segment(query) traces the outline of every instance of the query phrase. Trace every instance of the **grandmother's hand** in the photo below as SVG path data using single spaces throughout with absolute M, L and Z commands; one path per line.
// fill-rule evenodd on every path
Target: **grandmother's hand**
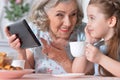
M 23 50 L 23 49 L 19 47 L 21 46 L 20 39 L 15 35 L 17 34 L 12 34 L 14 35 L 10 34 L 10 33 L 8 29 L 8 27 L 6 27 L 5 30 L 6 35 L 8 38 L 8 42 L 10 46 L 11 47 L 16 50 L 19 51 Z
M 48 58 L 50 58 L 58 62 L 59 63 L 61 63 L 69 59 L 66 53 L 66 51 L 63 46 L 62 46 L 59 44 L 52 43 L 48 44 L 47 45 L 47 41 L 42 38 L 41 39 L 41 40 L 43 44 L 42 52 L 48 56 Z

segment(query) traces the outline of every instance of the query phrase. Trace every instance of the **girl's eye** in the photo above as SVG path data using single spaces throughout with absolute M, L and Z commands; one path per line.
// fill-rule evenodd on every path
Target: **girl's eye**
M 92 18 L 91 16 L 91 20 L 94 20 L 93 16 Z
M 92 21 L 95 20 L 95 19 L 96 18 L 92 17 L 87 18 Z

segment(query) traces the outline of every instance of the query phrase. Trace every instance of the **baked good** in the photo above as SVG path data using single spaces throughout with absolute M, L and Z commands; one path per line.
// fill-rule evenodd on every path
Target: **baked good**
M 10 57 L 9 58 L 5 52 L 0 52 L 0 70 L 22 70 L 22 68 L 21 67 L 17 67 L 11 66 L 12 59 Z

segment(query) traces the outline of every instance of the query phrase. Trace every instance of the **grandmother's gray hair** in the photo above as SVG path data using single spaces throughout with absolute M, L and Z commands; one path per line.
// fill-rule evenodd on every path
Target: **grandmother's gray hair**
M 30 12 L 30 19 L 31 19 L 33 23 L 35 23 L 39 29 L 44 31 L 48 30 L 49 24 L 49 20 L 47 16 L 46 11 L 50 8 L 55 6 L 61 2 L 66 1 L 71 1 L 69 0 L 36 0 L 33 4 L 33 5 Z M 78 24 L 81 24 L 83 16 L 83 12 L 81 4 L 78 4 L 78 18 L 76 26 Z M 77 3 L 79 3 L 78 1 Z

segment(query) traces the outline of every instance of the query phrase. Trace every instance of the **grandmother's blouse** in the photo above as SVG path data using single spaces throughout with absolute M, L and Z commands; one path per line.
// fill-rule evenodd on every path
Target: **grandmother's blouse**
M 42 46 L 38 47 L 35 47 L 30 49 L 32 52 L 34 56 L 35 64 L 35 72 L 38 73 L 48 73 L 55 74 L 66 73 L 66 72 L 62 66 L 60 64 L 53 60 L 49 58 L 47 58 L 47 56 L 41 52 L 42 48 Z M 86 24 L 84 23 L 81 25 L 76 27 L 72 33 L 69 39 L 69 41 L 86 40 L 85 39 L 84 30 L 84 28 Z M 51 40 L 51 39 L 48 32 L 44 32 L 39 30 L 34 26 L 30 28 L 32 29 L 32 30 L 38 39 L 39 40 L 40 40 L 40 36 L 41 37 L 47 40 L 47 41 L 50 40 Z M 71 55 L 70 50 L 69 44 L 67 44 L 66 47 L 67 55 L 68 55 L 70 60 L 73 61 L 74 57 Z

